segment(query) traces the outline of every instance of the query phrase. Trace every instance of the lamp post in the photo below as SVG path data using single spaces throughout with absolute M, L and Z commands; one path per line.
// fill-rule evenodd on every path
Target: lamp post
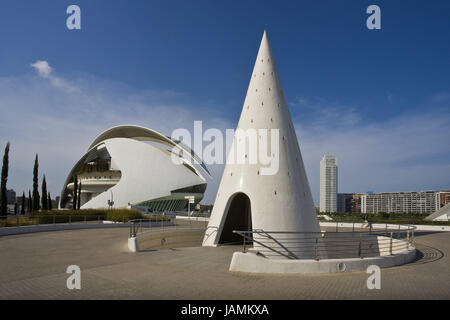
M 190 213 L 190 205 L 192 202 L 193 204 L 195 200 L 195 196 L 186 196 L 183 198 L 188 199 L 188 214 L 189 218 L 191 216 Z
M 111 210 L 112 210 L 114 203 L 113 198 L 113 194 L 112 190 L 110 190 L 111 196 L 111 200 L 110 198 L 107 202 L 110 209 Z

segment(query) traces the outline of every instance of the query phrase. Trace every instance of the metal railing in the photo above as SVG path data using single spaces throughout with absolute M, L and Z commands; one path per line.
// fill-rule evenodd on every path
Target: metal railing
M 188 219 L 180 221 L 176 219 L 164 220 L 158 221 L 146 219 L 135 219 L 129 221 L 130 227 L 129 237 L 135 237 L 140 234 L 145 233 L 151 232 L 180 231 L 191 231 L 206 230 L 208 224 L 208 220 L 200 221 L 193 219 Z
M 243 252 L 247 252 L 250 247 L 258 254 L 268 258 L 281 256 L 290 259 L 313 259 L 317 260 L 326 259 L 349 258 L 362 258 L 390 255 L 409 250 L 414 244 L 414 226 L 400 226 L 393 229 L 371 229 L 367 231 L 355 231 L 354 227 L 351 231 L 290 232 L 276 231 L 268 231 L 260 230 L 244 231 L 234 230 L 233 232 L 243 237 Z

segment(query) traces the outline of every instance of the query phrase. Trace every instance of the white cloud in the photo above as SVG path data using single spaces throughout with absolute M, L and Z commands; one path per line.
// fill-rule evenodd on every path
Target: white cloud
M 33 68 L 37 71 L 38 75 L 45 79 L 49 80 L 50 82 L 54 87 L 62 89 L 68 92 L 78 92 L 79 90 L 78 88 L 71 85 L 65 81 L 63 79 L 53 75 L 52 73 L 52 69 L 46 60 L 39 60 L 29 66 Z
M 36 71 L 37 71 L 39 75 L 45 78 L 47 78 L 49 77 L 52 70 L 47 61 L 46 61 L 39 60 L 29 66 L 33 67 Z

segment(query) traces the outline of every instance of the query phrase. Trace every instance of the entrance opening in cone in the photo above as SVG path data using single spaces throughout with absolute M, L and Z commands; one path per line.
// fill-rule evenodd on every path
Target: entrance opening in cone
M 231 199 L 231 203 L 228 207 L 228 212 L 225 213 L 225 220 L 223 230 L 222 230 L 218 244 L 239 244 L 243 242 L 243 237 L 233 232 L 233 230 L 246 231 L 252 231 L 251 211 L 250 198 L 245 194 L 240 192 L 235 194 Z

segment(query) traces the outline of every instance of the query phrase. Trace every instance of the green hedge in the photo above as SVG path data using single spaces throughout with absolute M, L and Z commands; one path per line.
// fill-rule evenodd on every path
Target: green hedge
M 78 222 L 86 220 L 87 221 L 104 220 L 122 222 L 127 222 L 134 219 L 143 219 L 144 217 L 139 211 L 127 209 L 115 209 L 111 210 L 101 209 L 84 209 L 82 210 L 42 210 L 37 212 L 33 212 L 30 216 L 30 218 L 37 218 L 40 224 L 54 223 Z
M 135 210 L 125 209 L 104 210 L 100 209 L 83 209 L 81 210 L 43 210 L 34 212 L 29 215 L 24 215 L 10 216 L 4 219 L 0 219 L 0 227 L 11 227 L 31 225 L 75 222 L 94 221 L 102 221 L 104 220 L 120 222 L 127 222 L 136 219 L 141 219 L 155 221 L 169 221 L 171 218 L 164 216 L 143 214 L 139 211 Z
M 139 211 L 132 209 L 115 209 L 111 210 L 103 209 L 83 209 L 81 210 L 46 210 L 36 211 L 28 215 L 9 216 L 7 219 L 0 219 L 0 227 L 5 227 L 42 224 L 64 223 L 73 222 L 96 221 L 101 221 L 105 220 L 119 222 L 127 222 L 136 219 L 142 219 L 154 221 L 170 221 L 169 217 L 157 215 L 144 215 Z

